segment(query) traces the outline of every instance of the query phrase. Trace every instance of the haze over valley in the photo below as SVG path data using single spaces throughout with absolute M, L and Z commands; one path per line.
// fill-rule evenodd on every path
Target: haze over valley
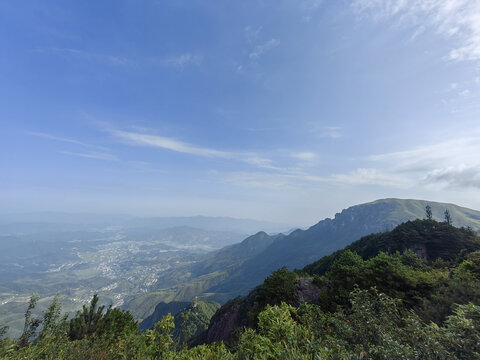
M 276 232 L 287 228 L 283 225 L 249 220 L 201 217 L 183 218 L 141 218 L 110 216 L 98 217 L 81 214 L 20 214 L 23 220 L 37 220 L 33 222 L 11 223 L 6 221 L 15 220 L 19 215 L 4 216 L 0 228 L 0 321 L 10 327 L 16 336 L 22 328 L 24 307 L 33 292 L 42 295 L 42 303 L 48 303 L 57 293 L 70 311 L 74 311 L 90 301 L 94 294 L 99 294 L 103 302 L 116 307 L 124 305 L 126 301 L 134 296 L 161 288 L 169 288 L 185 280 L 180 276 L 173 276 L 173 272 L 204 259 L 207 253 L 241 241 L 250 233 L 265 229 Z

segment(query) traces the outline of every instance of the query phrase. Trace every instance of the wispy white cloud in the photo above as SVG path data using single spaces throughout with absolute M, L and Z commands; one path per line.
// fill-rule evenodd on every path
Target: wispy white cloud
M 127 144 L 138 146 L 154 147 L 191 155 L 211 158 L 230 159 L 240 161 L 254 166 L 259 168 L 263 168 L 273 170 L 283 170 L 283 169 L 274 165 L 272 160 L 253 152 L 245 152 L 241 151 L 237 152 L 233 151 L 227 151 L 198 146 L 182 141 L 173 138 L 155 135 L 116 130 L 108 130 L 114 137 Z
M 248 47 L 248 59 L 241 62 L 235 62 L 234 66 L 237 73 L 242 75 L 246 73 L 250 70 L 257 67 L 259 59 L 267 53 L 280 45 L 280 39 L 272 38 L 268 40 L 260 39 L 263 28 L 262 26 L 255 27 L 249 25 L 244 28 L 244 34 Z
M 221 176 L 222 181 L 238 186 L 250 188 L 281 189 L 286 190 L 305 188 L 311 188 L 322 184 L 343 185 L 359 186 L 366 185 L 370 185 L 399 188 L 407 188 L 415 185 L 417 183 L 409 178 L 384 169 L 368 168 L 359 168 L 345 173 L 335 173 L 323 176 L 314 175 L 303 170 L 299 169 L 290 169 L 280 172 L 261 172 L 257 171 L 249 172 L 230 172 Z
M 129 161 L 128 164 L 129 165 L 134 169 L 140 172 L 151 173 L 166 173 L 166 171 L 160 169 L 153 164 L 149 162 L 145 161 Z
M 247 188 L 257 188 L 273 190 L 291 190 L 299 187 L 299 182 L 292 176 L 284 174 L 261 172 L 230 172 L 228 173 L 215 173 L 216 177 L 219 177 L 221 181 L 232 185 Z
M 112 154 L 104 151 L 110 151 L 107 148 L 90 144 L 80 141 L 74 139 L 57 136 L 51 134 L 38 132 L 28 132 L 28 134 L 34 136 L 43 138 L 55 141 L 74 145 L 86 148 L 87 152 L 61 151 L 57 152 L 67 155 L 80 157 L 100 160 L 115 161 L 119 161 L 118 157 Z
M 175 139 L 161 136 L 138 133 L 116 130 L 112 130 L 111 133 L 117 138 L 128 144 L 140 146 L 156 147 L 187 154 L 206 157 L 219 158 L 231 158 L 233 154 L 229 152 L 222 151 L 208 148 L 195 146 Z
M 442 184 L 448 187 L 457 188 L 473 188 L 480 189 L 480 165 L 474 165 L 470 166 L 464 165 L 458 165 L 434 170 L 428 173 L 424 180 L 424 184 L 429 185 L 427 184 L 437 183 Z
M 454 40 L 456 44 L 445 57 L 450 60 L 480 60 L 480 2 L 476 0 L 355 0 L 352 7 L 360 13 L 369 15 L 378 21 L 394 18 L 398 20 L 401 25 L 414 27 L 414 38 L 426 29 L 430 29 L 448 39 Z
M 245 36 L 248 42 L 251 43 L 256 43 L 258 39 L 260 33 L 262 29 L 262 26 L 257 27 L 255 28 L 251 26 L 247 26 L 244 30 Z
M 310 22 L 315 11 L 322 5 L 323 1 L 324 0 L 301 0 L 300 3 L 301 10 L 303 14 L 302 21 L 308 23 Z
M 424 186 L 438 184 L 449 187 L 478 187 L 480 175 L 480 137 L 473 129 L 471 137 L 462 137 L 440 142 L 436 144 L 419 147 L 411 150 L 375 155 L 369 158 L 376 166 L 392 176 L 396 176 L 401 181 L 409 181 L 410 183 Z
M 431 184 L 453 187 L 475 187 L 479 185 L 480 153 L 480 134 L 472 130 L 470 137 L 461 137 L 402 151 L 372 155 L 358 160 L 358 167 L 346 171 L 320 175 L 314 174 L 318 169 L 306 165 L 315 163 L 319 155 L 310 151 L 294 151 L 284 150 L 280 161 L 274 161 L 269 157 L 254 152 L 238 151 L 229 151 L 195 145 L 169 137 L 118 130 L 109 130 L 112 135 L 122 142 L 131 145 L 153 147 L 201 157 L 225 159 L 239 161 L 265 171 L 242 171 L 222 174 L 223 181 L 240 186 L 248 187 L 283 188 L 303 187 L 322 183 L 355 185 L 373 185 L 397 188 L 427 187 Z M 296 167 L 288 167 L 288 158 L 298 160 Z
M 438 187 L 457 188 L 480 188 L 480 135 L 479 131 L 472 129 L 470 137 L 459 137 L 403 151 L 372 155 L 364 159 L 359 159 L 358 162 L 366 166 L 356 168 L 344 173 L 334 173 L 323 176 L 312 175 L 302 170 L 284 172 L 277 183 L 288 183 L 290 187 L 295 183 L 301 186 L 306 183 L 321 183 L 359 185 L 372 185 L 399 188 Z M 249 182 L 254 184 L 253 180 Z
M 203 60 L 203 56 L 199 54 L 185 53 L 180 55 L 171 57 L 164 60 L 164 64 L 177 67 L 184 68 L 189 65 L 200 66 Z
M 275 48 L 280 45 L 280 40 L 273 38 L 262 44 L 258 45 L 255 46 L 253 50 L 249 55 L 250 59 L 258 59 L 263 55 L 269 51 Z
M 103 146 L 99 146 L 90 144 L 77 140 L 69 138 L 62 137 L 46 133 L 36 132 L 27 132 L 29 135 L 48 139 L 56 141 L 68 143 L 78 145 L 85 147 L 98 149 L 103 150 L 109 150 Z
M 316 159 L 318 155 L 312 152 L 294 152 L 290 154 L 290 156 L 296 159 L 304 161 L 312 161 Z
M 39 53 L 45 53 L 81 59 L 85 61 L 92 61 L 105 63 L 116 66 L 132 67 L 142 63 L 148 64 L 150 63 L 176 67 L 183 69 L 184 68 L 191 65 L 196 66 L 200 66 L 203 61 L 203 55 L 196 53 L 188 52 L 174 56 L 163 58 L 138 59 L 134 60 L 130 58 L 125 57 L 99 53 L 73 48 L 63 48 L 54 47 L 50 48 L 45 48 L 35 49 L 34 52 Z
M 77 140 L 57 136 L 45 133 L 33 132 L 28 132 L 28 134 L 33 136 L 45 138 L 58 141 L 63 142 L 84 146 L 92 146 L 88 144 Z
M 359 168 L 347 173 L 336 173 L 325 176 L 319 176 L 310 174 L 303 171 L 298 171 L 295 173 L 262 173 L 250 173 L 251 184 L 257 184 L 252 180 L 259 177 L 263 181 L 262 177 L 271 180 L 266 182 L 267 184 L 272 182 L 272 180 L 278 184 L 282 184 L 291 188 L 298 187 L 312 186 L 312 184 L 316 184 L 327 183 L 332 184 L 363 185 L 374 185 L 399 188 L 413 186 L 412 180 L 379 169 L 369 168 Z M 261 181 L 259 181 L 256 187 L 260 187 Z M 243 178 L 247 178 L 245 174 Z
M 71 56 L 83 59 L 89 61 L 97 61 L 107 63 L 111 65 L 124 66 L 131 66 L 135 64 L 133 61 L 125 57 L 103 54 L 72 48 L 60 48 L 54 47 L 52 48 L 48 48 L 36 49 L 35 52 L 42 53 L 48 53 L 67 56 Z
M 298 161 L 298 162 L 297 166 L 301 168 L 306 167 L 310 167 L 314 165 L 315 165 L 319 157 L 316 153 L 309 151 L 304 151 L 300 152 L 290 152 L 290 157 Z
M 371 168 L 359 168 L 345 174 L 333 174 L 328 177 L 328 182 L 335 183 L 339 183 L 355 185 L 376 185 L 394 187 L 406 187 L 414 185 L 411 180 L 404 176 L 397 176 L 399 175 L 381 169 Z
M 273 164 L 272 160 L 266 158 L 260 157 L 254 154 L 250 154 L 245 157 L 244 157 L 243 161 L 247 162 L 248 163 L 257 167 L 266 168 L 277 169 Z M 237 156 L 239 155 L 241 154 L 237 154 Z
M 93 152 L 85 153 L 81 153 L 65 151 L 60 151 L 58 152 L 67 155 L 75 156 L 80 157 L 93 159 L 111 161 L 119 161 L 119 159 L 114 155 L 106 153 Z
M 421 146 L 410 150 L 374 155 L 370 156 L 369 159 L 378 163 L 387 164 L 393 170 L 397 172 L 409 173 L 430 171 L 435 169 L 444 168 L 461 164 L 480 164 L 480 157 L 477 155 L 480 154 L 480 135 L 476 135 L 474 130 L 472 130 L 472 136 L 466 137 L 460 137 L 439 142 L 435 144 Z
M 308 128 L 309 126 L 309 131 L 313 133 L 317 136 L 321 138 L 326 138 L 337 139 L 342 137 L 343 135 L 343 128 L 338 126 L 327 126 L 314 122 L 310 122 Z

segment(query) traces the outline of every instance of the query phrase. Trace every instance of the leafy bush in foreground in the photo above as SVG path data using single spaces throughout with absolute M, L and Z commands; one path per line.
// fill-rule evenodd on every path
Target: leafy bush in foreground
M 0 354 L 5 359 L 186 359 L 356 359 L 480 359 L 480 306 L 469 304 L 457 306 L 442 326 L 424 322 L 413 312 L 405 308 L 400 300 L 391 298 L 379 292 L 374 288 L 367 290 L 356 288 L 349 294 L 350 305 L 331 313 L 323 312 L 319 306 L 305 303 L 297 308 L 285 303 L 267 307 L 258 315 L 258 330 L 248 329 L 243 332 L 234 352 L 221 344 L 202 345 L 189 349 L 176 350 L 171 331 L 174 327 L 174 318 L 170 315 L 164 317 L 153 329 L 143 333 L 131 328 L 120 332 L 113 337 L 91 335 L 78 340 L 69 339 L 67 329 L 44 333 L 43 337 L 22 347 L 12 340 L 2 340 Z

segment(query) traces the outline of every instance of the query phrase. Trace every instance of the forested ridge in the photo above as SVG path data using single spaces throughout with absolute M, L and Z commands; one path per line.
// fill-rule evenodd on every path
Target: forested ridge
M 204 317 L 196 313 L 212 306 L 190 306 L 181 319 L 167 315 L 143 333 L 129 311 L 99 306 L 97 297 L 93 298 L 91 304 L 70 318 L 62 313 L 60 304 L 57 300 L 38 318 L 32 314 L 37 297 L 33 295 L 26 313 L 23 335 L 17 340 L 6 338 L 0 340 L 0 356 L 7 359 L 480 359 L 480 239 L 471 229 L 454 227 L 446 221 L 442 223 L 430 219 L 407 222 L 388 232 L 367 236 L 339 251 L 297 271 L 280 268 L 247 296 L 233 299 L 218 310 L 202 335 L 185 325 L 189 319 L 197 319 L 192 323 L 205 323 Z

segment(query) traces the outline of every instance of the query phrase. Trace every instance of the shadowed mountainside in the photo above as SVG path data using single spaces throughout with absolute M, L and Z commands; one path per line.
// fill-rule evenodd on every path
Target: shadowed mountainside
M 275 238 L 264 250 L 247 260 L 221 283 L 208 291 L 210 292 L 221 293 L 229 293 L 233 295 L 244 294 L 258 284 L 273 271 L 283 266 L 291 269 L 300 268 L 347 245 L 363 236 L 393 229 L 398 225 L 407 221 L 425 217 L 425 206 L 430 205 L 432 209 L 433 219 L 443 220 L 445 210 L 449 211 L 455 226 L 460 227 L 469 227 L 475 230 L 480 230 L 480 212 L 455 205 L 419 200 L 383 199 L 369 203 L 353 206 L 336 214 L 332 220 L 328 218 L 319 222 L 306 230 L 296 230 L 289 235 Z
M 468 226 L 475 230 L 480 230 L 480 212 L 455 205 L 421 200 L 395 199 L 383 199 L 372 202 L 353 206 L 336 214 L 333 219 L 326 218 L 306 230 L 296 230 L 288 235 L 279 234 L 271 235 L 261 231 L 239 243 L 211 253 L 204 259 L 189 266 L 177 269 L 167 276 L 177 279 L 181 277 L 183 281 L 172 288 L 160 289 L 129 300 L 125 306 L 138 318 L 143 319 L 154 311 L 155 305 L 160 302 L 179 301 L 191 301 L 196 295 L 200 299 L 211 300 L 223 303 L 239 295 L 245 295 L 274 271 L 284 266 L 290 269 L 301 268 L 348 245 L 363 236 L 390 230 L 407 221 L 425 217 L 425 206 L 430 205 L 432 209 L 433 219 L 443 221 L 444 211 L 448 210 L 456 227 Z
M 442 302 L 461 300 L 466 297 L 470 300 L 480 296 L 477 285 L 472 288 L 466 286 L 457 291 L 454 287 L 463 282 L 462 278 L 447 280 L 435 270 L 426 267 L 438 258 L 450 263 L 446 268 L 453 267 L 457 261 L 462 262 L 462 254 L 479 253 L 480 247 L 480 239 L 471 229 L 459 228 L 432 220 L 415 220 L 401 224 L 393 230 L 363 237 L 345 248 L 304 267 L 303 271 L 290 272 L 285 268 L 276 271 L 246 296 L 241 296 L 229 301 L 215 313 L 207 330 L 196 339 L 196 343 L 210 343 L 216 341 L 228 341 L 235 333 L 235 329 L 242 327 L 256 327 L 256 315 L 262 311 L 267 304 L 276 305 L 285 302 L 297 307 L 303 302 L 318 303 L 322 301 L 325 308 L 334 311 L 336 303 L 344 305 L 340 294 L 344 293 L 345 287 L 350 291 L 356 286 L 367 289 L 374 285 L 384 293 L 401 298 L 408 306 L 416 305 L 419 314 L 429 317 L 432 308 L 428 302 L 435 298 L 436 292 L 443 294 L 445 287 L 450 287 L 449 296 L 442 295 L 439 304 L 444 305 L 442 314 L 448 313 L 451 304 Z M 446 285 L 445 281 L 451 281 L 451 285 Z M 387 254 L 395 254 L 390 259 Z M 352 251 L 359 255 L 350 255 Z M 403 253 L 408 250 L 413 253 Z M 422 309 L 422 303 L 427 310 Z

